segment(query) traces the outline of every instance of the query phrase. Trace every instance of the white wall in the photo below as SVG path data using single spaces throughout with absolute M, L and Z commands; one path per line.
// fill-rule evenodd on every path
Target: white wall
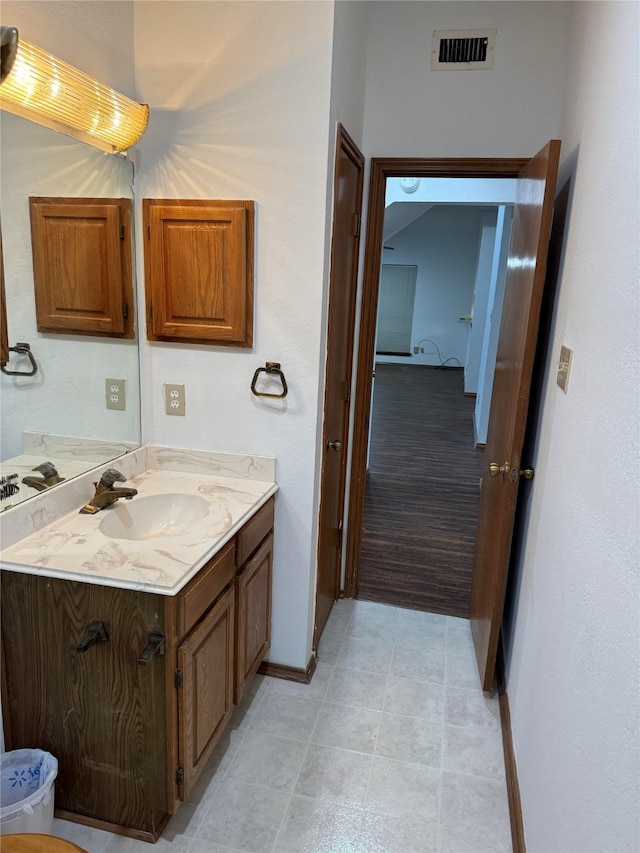
M 326 248 L 325 244 L 333 8 L 331 3 L 247 2 L 183 2 L 143 2 L 135 5 L 135 48 L 138 97 L 152 107 L 149 128 L 140 144 L 136 196 L 142 197 L 255 199 L 256 205 L 255 343 L 252 350 L 160 343 L 143 345 L 143 378 L 146 394 L 143 409 L 144 440 L 186 447 L 275 455 L 280 488 L 276 513 L 272 662 L 305 668 L 311 652 L 312 614 L 315 601 L 316 452 L 320 374 L 323 370 L 321 323 L 324 299 Z M 253 371 L 268 360 L 280 362 L 289 384 L 289 396 L 283 402 L 258 400 L 249 392 Z M 185 383 L 186 418 L 167 417 L 163 411 L 162 384 L 168 382 Z
M 411 340 L 411 349 L 419 344 L 426 352 L 408 357 L 376 355 L 376 362 L 382 362 L 440 365 L 440 361 L 435 347 L 423 339 L 434 341 L 440 351 L 442 360 L 458 359 L 459 365 L 453 360 L 449 366 L 464 366 L 468 334 L 468 326 L 458 319 L 470 313 L 476 274 L 483 209 L 475 207 L 438 205 L 413 222 L 388 241 L 395 251 L 383 250 L 383 263 L 417 265 L 416 292 Z
M 639 290 L 638 70 L 635 58 L 638 41 L 638 5 L 634 3 L 573 3 L 572 66 L 565 93 L 562 164 L 559 185 L 571 180 L 568 215 L 535 460 L 536 477 L 533 483 L 508 662 L 508 687 L 528 851 L 614 851 L 624 853 L 640 850 L 639 809 L 639 614 L 639 351 L 638 342 Z M 554 382 L 561 343 L 573 348 L 573 365 L 566 396 Z
M 477 394 L 478 389 L 483 345 L 491 284 L 491 274 L 494 256 L 496 232 L 496 220 L 497 210 L 493 209 L 483 211 L 481 221 L 480 241 L 473 294 L 473 308 L 468 312 L 473 316 L 473 320 L 469 327 L 467 354 L 465 362 L 464 383 L 465 393 Z
M 483 339 L 476 404 L 474 414 L 476 440 L 477 444 L 486 444 L 498 342 L 506 279 L 507 260 L 514 207 L 502 205 L 498 209 L 496 225 L 495 244 L 490 279 L 489 292 Z
M 372 2 L 367 59 L 367 83 L 364 132 L 365 153 L 369 156 L 474 157 L 525 156 L 537 152 L 559 129 L 562 84 L 565 62 L 568 3 L 555 2 L 409 2 Z M 430 72 L 430 54 L 434 29 L 481 28 L 497 27 L 494 70 Z
M 369 3 L 358 0 L 341 0 L 335 4 L 334 13 L 331 102 L 331 126 L 340 121 L 356 144 L 362 147 L 365 96 L 367 35 L 369 18 Z
M 515 178 L 442 178 L 431 177 L 420 180 L 416 189 L 408 193 L 402 189 L 401 178 L 388 178 L 386 184 L 385 203 L 387 207 L 395 202 L 424 202 L 446 204 L 482 204 L 495 205 L 509 203 L 515 201 L 516 182 Z

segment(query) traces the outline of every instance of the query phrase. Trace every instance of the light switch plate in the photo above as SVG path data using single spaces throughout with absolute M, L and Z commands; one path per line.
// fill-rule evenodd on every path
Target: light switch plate
M 165 396 L 165 407 L 167 415 L 185 415 L 185 390 L 184 385 L 174 384 L 164 384 Z
M 568 383 L 572 359 L 572 350 L 564 345 L 561 348 L 560 358 L 558 366 L 557 379 L 558 386 L 567 394 Z
M 116 410 L 125 410 L 125 379 L 105 378 L 105 385 L 106 408 Z

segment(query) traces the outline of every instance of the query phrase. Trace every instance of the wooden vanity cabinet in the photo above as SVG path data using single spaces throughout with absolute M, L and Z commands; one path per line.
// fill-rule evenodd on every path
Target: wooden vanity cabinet
M 269 648 L 274 501 L 272 497 L 175 597 L 6 571 L 2 572 L 3 705 L 6 749 L 36 746 L 51 752 L 60 762 L 54 802 L 58 816 L 148 841 L 156 841 L 173 813 L 188 795 L 220 739 L 234 711 Z M 90 626 L 101 621 L 106 636 L 82 651 L 77 651 Z M 144 664 L 145 652 L 156 647 Z
M 168 774 L 166 685 L 164 658 L 158 656 L 147 666 L 137 664 L 151 634 L 166 632 L 163 596 L 27 574 L 2 572 L 2 639 L 6 686 L 3 703 L 6 749 L 37 747 L 51 752 L 58 760 L 58 775 L 55 786 L 55 801 L 58 815 L 113 830 L 123 827 L 136 837 L 151 838 L 166 825 Z M 108 641 L 97 642 L 82 652 L 76 650 L 93 623 L 101 621 Z

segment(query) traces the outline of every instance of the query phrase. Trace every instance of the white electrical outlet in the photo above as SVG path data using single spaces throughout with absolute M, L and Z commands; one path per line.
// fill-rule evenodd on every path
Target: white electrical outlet
M 106 405 L 107 409 L 120 410 L 125 410 L 125 379 L 106 378 L 105 383 L 105 387 Z
M 185 415 L 185 392 L 184 385 L 172 384 L 164 384 L 165 396 L 165 407 L 167 415 Z

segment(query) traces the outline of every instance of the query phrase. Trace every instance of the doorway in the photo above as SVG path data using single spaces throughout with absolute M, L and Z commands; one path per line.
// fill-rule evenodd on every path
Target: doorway
M 551 140 L 531 158 L 426 160 L 398 158 L 373 158 L 371 166 L 367 233 L 355 405 L 353 451 L 349 505 L 349 531 L 345 577 L 345 595 L 356 597 L 361 543 L 372 384 L 372 372 L 380 269 L 383 246 L 383 215 L 388 177 L 511 177 L 516 179 L 512 232 L 508 255 L 502 320 L 498 337 L 495 373 L 487 432 L 487 459 L 480 486 L 480 502 L 469 615 L 481 682 L 485 691 L 492 688 L 511 545 L 516 502 L 520 479 L 531 480 L 535 474 L 521 459 L 528 408 L 533 362 L 535 355 L 560 152 L 560 140 Z
M 379 291 L 368 466 L 365 485 L 361 552 L 358 576 L 358 597 L 405 607 L 468 618 L 486 425 L 484 414 L 490 399 L 496 350 L 494 343 L 499 328 L 515 180 L 417 179 L 408 177 L 387 180 L 383 228 L 384 240 Z M 408 298 L 409 278 L 415 283 Z

